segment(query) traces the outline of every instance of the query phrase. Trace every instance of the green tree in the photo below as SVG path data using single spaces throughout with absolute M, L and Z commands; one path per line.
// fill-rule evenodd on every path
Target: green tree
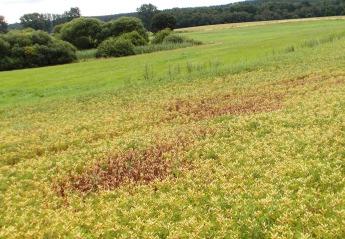
M 76 49 L 71 44 L 54 38 L 46 32 L 40 31 L 35 31 L 31 29 L 26 29 L 21 31 L 15 30 L 9 31 L 8 33 L 0 35 L 0 71 L 24 68 L 43 66 L 62 64 L 71 62 L 76 60 Z
M 55 26 L 68 22 L 76 18 L 81 18 L 80 9 L 77 7 L 73 8 L 72 8 L 68 11 L 66 11 L 62 14 L 49 14 L 32 13 L 23 15 L 20 19 L 21 23 L 21 25 L 25 28 L 31 28 L 35 30 L 42 30 L 48 32 L 52 32 Z
M 49 31 L 49 30 L 51 26 L 49 19 L 48 20 L 44 14 L 34 13 L 29 13 L 31 14 L 26 14 L 21 17 L 20 19 L 21 25 L 25 28 L 31 28 L 35 30 L 38 30 Z
M 120 38 L 127 40 L 128 40 L 135 46 L 141 46 L 146 45 L 148 44 L 148 40 L 146 39 L 136 31 L 132 31 L 134 32 L 125 33 L 120 36 Z
M 8 25 L 6 21 L 5 20 L 4 16 L 1 16 L 0 14 L 0 33 L 6 33 L 8 28 Z
M 114 38 L 112 37 L 102 42 L 98 47 L 96 56 L 99 57 L 120 57 L 124 56 L 135 55 L 134 46 L 130 40 L 122 38 Z
M 170 29 L 165 29 L 156 33 L 155 34 L 151 42 L 154 44 L 159 44 L 163 43 L 164 39 L 170 35 L 172 34 L 172 30 Z
M 81 13 L 79 8 L 77 7 L 73 7 L 75 8 L 70 8 L 70 10 L 69 11 L 65 11 L 63 14 L 59 15 L 59 14 L 54 17 L 53 21 L 53 25 L 54 27 L 61 24 L 72 21 L 72 20 L 76 18 L 80 18 L 81 17 Z
M 142 4 L 137 10 L 137 12 L 139 17 L 142 21 L 146 29 L 151 30 L 152 19 L 154 16 L 154 15 L 158 13 L 158 11 L 157 7 L 152 4 Z
M 159 13 L 155 15 L 152 20 L 152 30 L 153 32 L 157 32 L 164 29 L 168 28 L 170 29 L 174 29 L 176 25 L 176 19 L 173 15 L 166 13 Z
M 85 18 L 77 18 L 63 25 L 60 29 L 60 38 L 71 43 L 79 49 L 88 49 L 96 47 L 100 43 L 99 36 L 102 30 L 102 26 L 103 24 L 100 20 L 92 18 Z
M 144 26 L 141 20 L 137 18 L 133 17 L 122 17 L 118 19 L 107 23 L 103 26 L 103 27 L 101 35 L 101 39 L 104 40 L 110 37 L 117 37 L 125 33 L 129 33 L 135 31 L 139 33 L 145 40 L 148 40 L 148 35 Z
M 76 18 L 80 18 L 81 17 L 81 13 L 79 8 L 77 7 L 73 7 L 75 8 L 69 8 L 71 9 L 63 14 L 70 20 L 72 20 Z

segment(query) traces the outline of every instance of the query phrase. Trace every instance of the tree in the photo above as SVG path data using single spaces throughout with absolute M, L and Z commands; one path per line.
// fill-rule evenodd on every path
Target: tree
M 42 31 L 35 31 L 31 29 L 26 29 L 21 31 L 13 30 L 5 34 L 0 34 L 0 71 L 24 68 L 62 64 L 73 62 L 76 58 L 76 49 L 71 44 L 55 39 L 47 33 Z
M 69 8 L 71 9 L 63 14 L 69 19 L 72 20 L 75 18 L 79 18 L 81 17 L 81 13 L 79 8 L 77 7 L 73 7 L 75 8 Z
M 4 16 L 1 16 L 0 14 L 0 33 L 6 33 L 7 31 L 8 25 L 6 21 L 5 20 Z
M 136 31 L 132 31 L 134 32 L 125 33 L 120 36 L 120 38 L 127 40 L 128 40 L 135 46 L 141 46 L 146 45 L 148 44 L 148 40 L 146 39 Z
M 0 40 L 0 58 L 4 58 L 5 57 L 9 54 L 10 50 L 10 46 L 11 47 L 9 43 L 3 39 L 1 37 Z
M 120 57 L 124 56 L 135 55 L 135 53 L 134 46 L 130 40 L 122 38 L 114 38 L 112 37 L 102 42 L 98 47 L 96 56 L 99 57 Z
M 156 33 L 155 33 L 154 37 L 151 42 L 154 44 L 161 44 L 164 40 L 167 37 L 172 34 L 172 30 L 168 29 L 163 29 L 165 30 L 160 31 Z
M 100 20 L 92 18 L 77 18 L 63 25 L 60 30 L 60 35 L 61 39 L 67 41 L 71 43 L 75 46 L 80 49 L 87 49 L 96 47 L 100 42 L 98 37 L 102 30 L 102 24 L 103 24 Z
M 157 7 L 152 4 L 145 4 L 141 5 L 137 10 L 137 12 L 139 17 L 142 21 L 146 29 L 151 30 L 152 18 L 153 20 L 154 15 L 158 13 L 158 11 Z
M 51 26 L 50 27 L 50 22 L 43 14 L 35 13 L 29 13 L 31 14 L 26 14 L 24 15 L 20 18 L 21 24 L 24 28 L 31 28 L 35 30 L 41 30 L 46 31 L 48 32 Z
M 176 25 L 176 19 L 173 15 L 166 13 L 159 13 L 155 15 L 152 20 L 152 30 L 153 32 L 157 32 L 164 29 L 168 28 L 170 29 L 174 29 Z
M 73 7 L 75 8 L 70 8 L 70 10 L 69 11 L 65 11 L 63 14 L 59 15 L 55 15 L 55 18 L 53 20 L 53 26 L 56 26 L 64 23 L 69 22 L 76 18 L 80 18 L 81 16 L 80 9 L 77 7 Z
M 32 13 L 23 15 L 20 19 L 21 23 L 21 25 L 25 28 L 31 28 L 35 30 L 42 30 L 48 32 L 52 32 L 55 26 L 68 22 L 76 18 L 80 18 L 81 15 L 78 7 L 74 7 L 76 8 L 72 8 L 68 11 L 66 11 L 62 14 L 49 14 Z
M 107 23 L 103 26 L 102 33 L 102 40 L 104 40 L 110 37 L 117 37 L 125 33 L 129 33 L 135 31 L 139 33 L 145 40 L 148 40 L 148 35 L 144 26 L 141 20 L 137 18 L 133 17 L 122 17 L 118 19 Z

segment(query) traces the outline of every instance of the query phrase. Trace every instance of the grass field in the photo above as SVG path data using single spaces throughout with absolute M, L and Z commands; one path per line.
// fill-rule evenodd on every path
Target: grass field
M 0 106 L 41 101 L 47 99 L 60 98 L 64 99 L 68 96 L 75 96 L 93 93 L 97 94 L 107 90 L 112 90 L 123 87 L 124 82 L 130 82 L 145 78 L 145 70 L 148 66 L 154 74 L 153 78 L 169 78 L 169 67 L 175 76 L 179 72 L 186 73 L 175 77 L 184 78 L 188 72 L 188 64 L 196 64 L 202 66 L 203 64 L 212 65 L 222 64 L 227 68 L 236 65 L 241 66 L 264 61 L 271 55 L 273 51 L 278 51 L 294 44 L 301 44 L 306 40 L 323 38 L 332 33 L 344 32 L 344 20 L 321 20 L 308 22 L 295 22 L 278 24 L 254 26 L 232 29 L 223 24 L 224 29 L 219 31 L 219 26 L 215 26 L 215 31 L 210 34 L 203 31 L 188 33 L 186 35 L 204 42 L 202 46 L 192 48 L 161 52 L 118 59 L 109 59 L 78 63 L 64 66 L 50 67 L 9 72 L 0 72 L 1 90 Z
M 205 42 L 200 46 L 116 59 L 94 60 L 67 65 L 0 73 L 0 238 L 345 238 L 345 20 L 325 19 L 261 24 L 226 25 L 183 30 L 182 34 Z

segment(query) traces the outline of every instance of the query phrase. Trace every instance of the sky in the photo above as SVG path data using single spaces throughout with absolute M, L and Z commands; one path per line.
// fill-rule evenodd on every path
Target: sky
M 127 13 L 136 11 L 136 8 L 145 3 L 151 3 L 155 5 L 160 9 L 164 9 L 176 7 L 210 6 L 213 5 L 226 4 L 237 1 L 235 0 L 0 0 L 0 15 L 5 16 L 6 21 L 10 23 L 19 22 L 19 19 L 23 14 L 36 12 L 43 13 L 62 13 L 72 7 L 79 7 L 83 16 L 91 16 L 108 15 L 118 13 Z

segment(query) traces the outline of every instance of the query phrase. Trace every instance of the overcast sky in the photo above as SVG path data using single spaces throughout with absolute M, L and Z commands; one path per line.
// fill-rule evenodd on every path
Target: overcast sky
M 36 12 L 43 13 L 62 13 L 72 7 L 80 7 L 82 15 L 87 16 L 108 15 L 118 13 L 134 12 L 141 4 L 150 2 L 155 5 L 160 9 L 179 7 L 206 6 L 224 4 L 234 2 L 239 0 L 0 0 L 0 15 L 4 15 L 7 21 L 10 23 L 18 22 L 21 15 L 28 13 Z

